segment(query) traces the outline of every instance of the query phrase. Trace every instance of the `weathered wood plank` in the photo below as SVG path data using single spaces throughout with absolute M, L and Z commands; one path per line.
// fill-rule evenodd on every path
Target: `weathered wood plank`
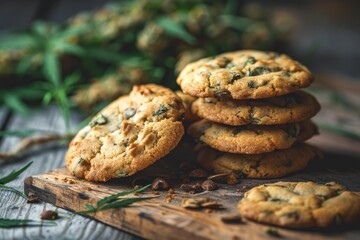
M 316 170 L 305 172 L 286 178 L 268 181 L 245 179 L 239 184 L 234 186 L 220 185 L 220 190 L 192 195 L 183 192 L 175 187 L 177 198 L 168 203 L 164 200 L 166 192 L 162 192 L 158 198 L 134 204 L 132 207 L 102 211 L 90 216 L 115 227 L 149 239 L 264 239 L 270 237 L 265 233 L 266 226 L 250 222 L 243 224 L 226 224 L 221 221 L 221 216 L 237 212 L 236 207 L 238 201 L 243 195 L 244 191 L 243 186 L 252 186 L 267 182 L 282 180 L 327 180 L 329 175 L 342 174 L 334 170 Z M 124 180 L 115 180 L 109 183 L 92 183 L 72 177 L 66 169 L 62 168 L 51 172 L 31 177 L 25 180 L 25 192 L 36 192 L 42 199 L 60 207 L 77 211 L 85 210 L 85 204 L 94 204 L 102 198 L 120 191 L 131 189 L 131 186 L 126 184 Z M 359 226 L 349 230 L 333 230 L 329 234 L 329 230 L 305 231 L 298 231 L 283 229 L 279 230 L 280 234 L 287 239 L 354 239 L 360 236 Z M 204 211 L 193 211 L 180 208 L 181 199 L 198 196 L 209 197 L 214 200 L 223 203 L 226 209 L 222 210 Z M 348 181 L 358 175 L 360 171 L 358 170 L 350 175 Z M 147 191 L 140 196 L 151 196 L 151 192 Z M 360 190 L 360 184 L 356 189 Z
M 60 217 L 56 222 L 58 226 L 52 227 L 48 226 L 11 229 L 0 229 L 0 239 L 95 239 L 138 239 L 138 238 L 120 231 L 102 223 L 78 215 L 74 216 L 67 211 L 43 202 L 39 204 L 27 204 L 25 200 L 18 196 L 10 192 L 0 190 L 0 218 L 25 218 L 39 220 L 40 213 L 45 209 L 58 210 Z M 60 167 L 64 165 L 64 155 L 68 146 L 64 145 L 61 147 L 54 147 L 50 149 L 41 149 L 42 153 L 33 154 L 26 156 L 20 161 L 9 163 L 2 163 L 0 160 L 0 176 L 3 176 L 14 169 L 18 169 L 33 160 L 33 163 L 29 169 L 16 179 L 7 185 L 14 187 L 19 190 L 23 190 L 23 182 L 25 177 Z M 56 107 L 50 107 L 43 111 L 38 111 L 26 117 L 15 115 L 10 119 L 7 130 L 37 129 L 47 131 L 65 132 L 64 124 L 60 113 Z M 0 147 L 0 151 L 8 150 L 15 146 L 21 139 L 13 137 L 11 138 L 5 138 Z M 72 120 L 73 126 L 80 121 L 80 115 L 74 114 Z

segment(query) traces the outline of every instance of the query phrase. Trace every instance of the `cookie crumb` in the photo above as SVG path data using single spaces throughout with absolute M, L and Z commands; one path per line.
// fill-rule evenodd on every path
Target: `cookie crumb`
M 45 210 L 47 211 L 43 211 L 40 215 L 40 219 L 43 220 L 54 220 L 58 218 L 58 213 L 55 211 L 49 210 Z

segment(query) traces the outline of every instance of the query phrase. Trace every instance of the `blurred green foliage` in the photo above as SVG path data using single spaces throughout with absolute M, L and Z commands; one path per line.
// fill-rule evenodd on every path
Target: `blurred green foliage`
M 9 34 L 0 39 L 0 79 L 8 79 L 15 76 L 21 79 L 35 79 L 32 83 L 20 82 L 14 88 L 1 89 L 0 102 L 11 109 L 24 114 L 29 113 L 28 101 L 48 103 L 55 101 L 61 109 L 68 127 L 69 109 L 74 105 L 93 113 L 97 105 L 111 100 L 130 91 L 132 84 L 154 82 L 174 89 L 176 76 L 186 64 L 200 58 L 224 52 L 247 48 L 265 50 L 284 45 L 290 26 L 281 21 L 257 4 L 252 3 L 245 5 L 240 1 L 234 0 L 222 1 L 194 0 L 137 0 L 116 2 L 93 12 L 82 12 L 60 25 L 44 22 L 34 22 L 30 29 Z

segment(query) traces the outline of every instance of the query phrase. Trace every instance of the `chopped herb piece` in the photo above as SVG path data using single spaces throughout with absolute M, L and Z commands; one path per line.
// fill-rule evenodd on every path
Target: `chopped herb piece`
M 231 72 L 232 78 L 231 77 L 231 82 L 232 82 L 241 78 L 242 76 L 240 73 L 236 72 Z
M 268 227 L 270 228 L 267 228 L 265 232 L 270 235 L 276 237 L 281 237 L 281 235 L 279 233 L 277 228 L 273 227 Z
M 136 111 L 134 108 L 126 108 L 124 112 L 124 117 L 126 120 L 131 118 L 131 117 L 135 115 Z
M 257 76 L 265 74 L 271 72 L 269 68 L 267 67 L 257 67 L 253 69 L 248 71 L 246 74 L 248 76 Z
M 99 117 L 94 120 L 96 121 L 92 121 L 89 123 L 90 127 L 93 127 L 97 125 L 103 125 L 107 123 L 108 121 L 106 117 L 102 115 L 99 116 Z
M 274 213 L 273 212 L 272 210 L 264 210 L 260 212 L 264 214 L 266 215 L 270 215 Z
M 216 59 L 217 63 L 218 66 L 222 68 L 226 67 L 231 61 L 232 60 L 226 57 L 221 57 Z
M 127 176 L 127 173 L 124 171 L 119 171 L 119 172 L 115 174 L 119 177 L 123 177 Z
M 249 81 L 248 83 L 248 87 L 251 88 L 256 88 L 257 86 L 255 82 L 253 81 Z
M 168 110 L 168 108 L 164 105 L 161 104 L 159 108 L 153 115 L 154 116 L 158 116 L 162 114 L 167 112 Z
M 282 215 L 289 218 L 293 218 L 298 219 L 299 217 L 299 216 L 298 212 L 292 211 L 294 212 L 288 212 Z
M 231 62 L 227 64 L 226 67 L 227 68 L 231 68 L 235 66 L 237 66 L 232 62 Z
M 254 124 L 258 124 L 260 121 L 260 119 L 256 118 L 251 118 L 251 123 Z
M 256 59 L 253 57 L 251 57 L 245 62 L 244 67 L 246 67 L 248 65 L 256 63 Z
M 289 137 L 293 138 L 297 138 L 300 132 L 300 128 L 299 125 L 295 124 L 289 124 L 291 125 L 286 125 L 285 130 Z
M 282 74 L 287 77 L 290 77 L 291 76 L 291 72 L 287 71 L 283 71 Z

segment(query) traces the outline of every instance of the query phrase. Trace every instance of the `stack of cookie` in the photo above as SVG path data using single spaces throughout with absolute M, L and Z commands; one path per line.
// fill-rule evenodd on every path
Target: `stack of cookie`
M 318 155 L 318 150 L 302 142 L 317 134 L 317 128 L 309 119 L 315 115 L 320 109 L 320 105 L 313 96 L 299 89 L 309 86 L 314 80 L 312 75 L 307 68 L 284 54 L 247 50 L 222 54 L 214 58 L 206 58 L 187 65 L 180 74 L 177 81 L 184 93 L 199 98 L 192 103 L 192 112 L 203 119 L 194 123 L 189 127 L 188 132 L 204 145 L 199 149 L 197 159 L 203 167 L 216 173 L 236 173 L 239 177 L 260 178 L 277 178 L 298 171 L 306 167 L 309 161 Z

